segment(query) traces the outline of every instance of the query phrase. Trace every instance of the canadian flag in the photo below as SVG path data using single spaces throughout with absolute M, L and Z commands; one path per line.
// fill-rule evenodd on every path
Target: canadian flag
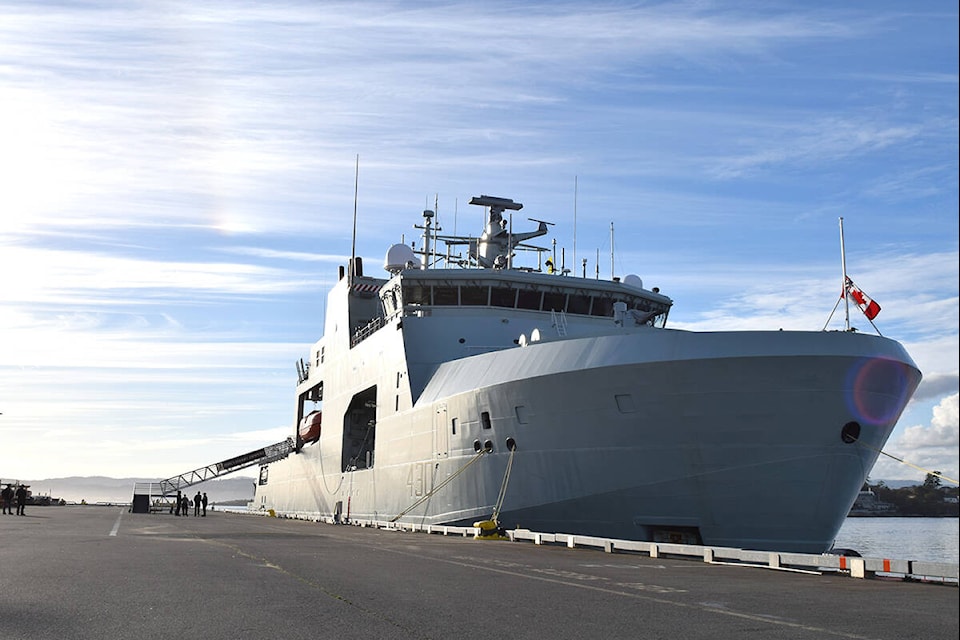
M 846 277 L 846 292 L 855 302 L 869 320 L 873 320 L 877 316 L 881 309 L 880 305 L 868 296 L 848 277 Z

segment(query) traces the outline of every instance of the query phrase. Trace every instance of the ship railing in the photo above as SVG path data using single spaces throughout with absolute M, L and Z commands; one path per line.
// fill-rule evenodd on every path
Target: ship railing
M 377 317 L 368 322 L 367 324 L 355 331 L 351 338 L 350 346 L 352 348 L 372 335 L 386 324 L 386 319 L 383 317 Z

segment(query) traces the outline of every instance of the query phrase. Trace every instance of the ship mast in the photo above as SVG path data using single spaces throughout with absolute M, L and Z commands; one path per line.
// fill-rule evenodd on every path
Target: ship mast
M 849 298 L 847 294 L 847 281 L 845 257 L 844 237 L 843 228 L 843 217 L 839 217 L 840 237 L 841 258 L 842 274 L 842 288 L 841 290 L 845 305 L 845 330 L 849 332 L 851 327 L 850 326 Z
M 357 215 L 358 186 L 359 164 L 359 154 L 357 154 L 355 168 L 355 187 L 354 200 L 353 223 L 351 251 L 351 257 L 347 275 L 348 279 L 348 285 L 352 285 L 355 268 L 356 258 L 356 237 Z

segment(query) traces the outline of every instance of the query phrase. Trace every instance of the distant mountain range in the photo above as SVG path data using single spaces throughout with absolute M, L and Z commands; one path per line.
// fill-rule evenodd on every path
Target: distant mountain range
M 49 496 L 62 499 L 69 503 L 78 503 L 82 501 L 89 503 L 105 502 L 110 503 L 129 503 L 132 499 L 134 485 L 138 482 L 159 482 L 157 478 L 114 478 L 99 476 L 80 477 L 76 476 L 39 480 L 18 480 L 6 478 L 0 479 L 3 485 L 13 482 L 21 483 L 27 485 L 34 496 Z M 189 487 L 185 490 L 191 497 L 198 491 L 207 493 L 210 502 L 214 503 L 240 500 L 248 501 L 253 499 L 256 479 L 252 477 L 241 476 L 209 480 Z

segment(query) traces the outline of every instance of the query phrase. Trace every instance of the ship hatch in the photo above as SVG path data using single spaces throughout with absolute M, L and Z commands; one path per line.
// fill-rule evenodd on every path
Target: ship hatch
M 353 396 L 344 418 L 342 461 L 342 472 L 351 471 L 361 469 L 371 468 L 374 463 L 375 440 L 376 430 L 376 385 Z

